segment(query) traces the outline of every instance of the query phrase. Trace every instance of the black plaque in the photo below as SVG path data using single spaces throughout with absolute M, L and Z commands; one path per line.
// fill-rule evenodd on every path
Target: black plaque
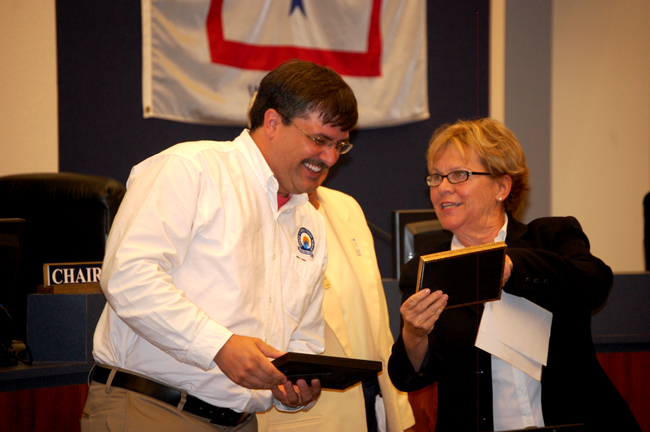
M 449 296 L 446 309 L 501 299 L 501 282 L 505 257 L 506 245 L 503 241 L 465 248 L 421 256 L 419 265 L 417 290 L 428 288 L 432 291 L 440 290 Z
M 378 361 L 363 360 L 346 358 L 298 353 L 288 353 L 272 361 L 274 366 L 284 374 L 291 381 L 295 383 L 298 379 L 303 379 L 309 384 L 313 378 L 319 379 L 323 388 L 343 390 L 357 383 L 375 377 L 382 369 L 382 364 Z

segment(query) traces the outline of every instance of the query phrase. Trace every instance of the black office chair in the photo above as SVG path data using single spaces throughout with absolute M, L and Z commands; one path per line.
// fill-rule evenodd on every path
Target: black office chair
M 0 292 L 0 303 L 7 303 L 9 311 L 15 320 L 19 339 L 25 338 L 26 324 L 27 294 L 36 292 L 37 286 L 43 284 L 43 263 L 60 263 L 102 261 L 109 229 L 125 192 L 124 186 L 116 180 L 99 176 L 71 173 L 36 173 L 0 177 L 0 218 L 24 218 L 24 228 L 20 228 L 20 242 L 19 251 L 24 272 L 18 279 L 17 286 L 4 288 Z
M 23 255 L 25 220 L 17 218 L 0 219 L 0 340 L 0 367 L 13 366 L 17 364 L 17 360 L 12 344 L 12 340 L 18 337 L 17 329 L 9 310 L 19 310 L 22 302 L 17 299 L 17 287 L 23 286 L 25 278 L 25 261 Z

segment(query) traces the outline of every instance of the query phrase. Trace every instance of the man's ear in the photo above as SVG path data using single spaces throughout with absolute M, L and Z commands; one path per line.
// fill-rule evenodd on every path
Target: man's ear
M 282 117 L 276 110 L 271 108 L 266 111 L 264 115 L 264 120 L 263 127 L 268 138 L 270 139 L 274 137 L 278 132 L 278 128 L 282 122 Z

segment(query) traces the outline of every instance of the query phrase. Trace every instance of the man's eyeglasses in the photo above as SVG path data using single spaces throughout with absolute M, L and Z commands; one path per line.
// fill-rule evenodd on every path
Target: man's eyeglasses
M 340 154 L 344 154 L 350 151 L 353 146 L 349 141 L 344 141 L 336 142 L 332 140 L 326 138 L 320 137 L 314 137 L 304 131 L 294 123 L 292 121 L 292 125 L 293 125 L 316 144 L 316 146 L 321 147 L 327 146 L 328 150 L 334 147 L 336 152 Z
M 453 171 L 446 175 L 434 174 L 427 176 L 426 179 L 427 185 L 430 187 L 435 187 L 439 186 L 442 182 L 445 177 L 450 184 L 456 184 L 466 182 L 470 176 L 475 175 L 491 175 L 490 173 L 484 172 L 478 172 L 466 171 L 462 170 L 460 171 Z

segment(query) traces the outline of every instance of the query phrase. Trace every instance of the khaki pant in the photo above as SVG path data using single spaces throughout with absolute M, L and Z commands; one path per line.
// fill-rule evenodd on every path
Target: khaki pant
M 116 387 L 112 387 L 96 382 L 92 382 L 81 420 L 81 432 L 195 432 L 258 432 L 256 416 L 252 415 L 242 424 L 232 427 L 221 426 L 212 424 L 206 419 L 179 410 L 173 406 L 141 394 Z

